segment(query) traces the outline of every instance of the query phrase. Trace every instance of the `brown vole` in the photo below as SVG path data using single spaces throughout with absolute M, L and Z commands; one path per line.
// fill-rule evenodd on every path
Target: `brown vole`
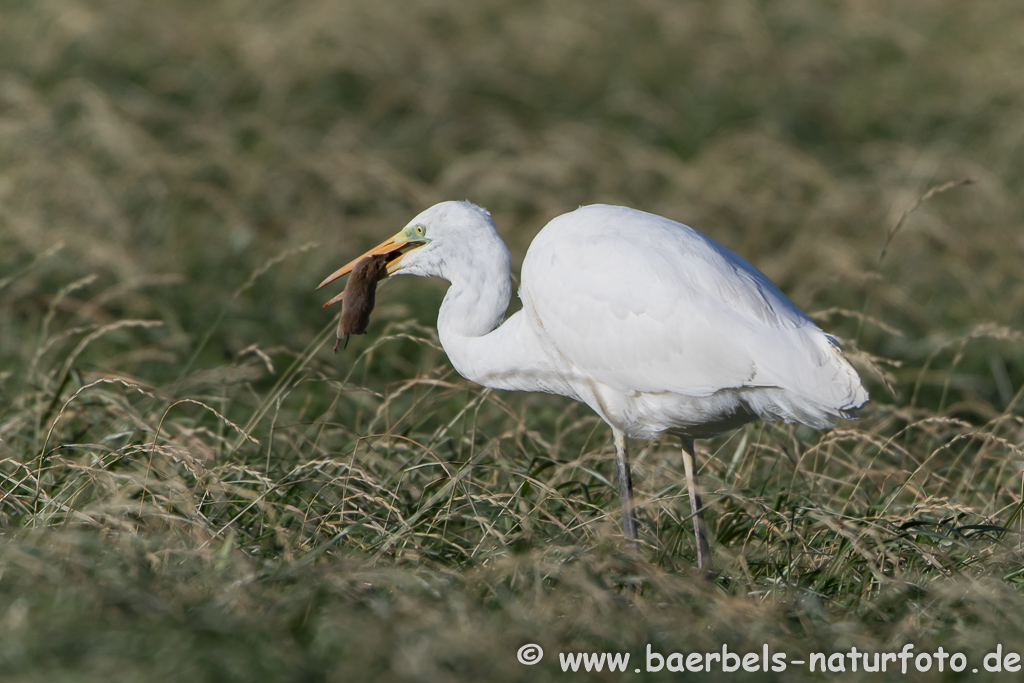
M 337 329 L 337 340 L 333 350 L 336 354 L 344 336 L 346 348 L 350 334 L 365 334 L 368 326 L 370 315 L 374 307 L 377 282 L 387 276 L 387 255 L 379 254 L 362 259 L 351 272 L 342 296 L 343 306 Z

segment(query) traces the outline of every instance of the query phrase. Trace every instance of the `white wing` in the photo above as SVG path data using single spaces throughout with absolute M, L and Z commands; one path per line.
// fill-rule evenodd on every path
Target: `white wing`
M 661 217 L 627 208 L 595 205 L 553 219 L 533 241 L 523 265 L 521 294 L 525 313 L 534 316 L 550 352 L 558 355 L 566 372 L 629 394 L 670 392 L 698 398 L 724 389 L 746 387 L 774 387 L 786 389 L 836 412 L 856 407 L 868 398 L 856 374 L 830 339 L 760 272 L 741 257 L 693 229 Z

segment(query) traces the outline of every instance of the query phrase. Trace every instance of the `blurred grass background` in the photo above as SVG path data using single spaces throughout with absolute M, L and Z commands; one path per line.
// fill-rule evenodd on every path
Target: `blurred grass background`
M 1024 571 L 1020 538 L 1024 497 L 1024 208 L 1024 17 L 1018 2 L 695 2 L 554 0 L 457 2 L 8 0 L 0 4 L 0 667 L 4 681 L 561 680 L 557 652 L 620 652 L 732 650 L 790 652 L 947 648 L 966 652 L 975 664 L 996 645 L 1024 652 Z M 751 260 L 828 330 L 842 337 L 873 395 L 862 419 L 825 434 L 785 425 L 756 425 L 700 445 L 718 579 L 698 580 L 676 442 L 633 444 L 645 562 L 622 553 L 609 431 L 586 408 L 560 398 L 484 391 L 457 377 L 441 352 L 432 326 L 444 284 L 400 277 L 381 288 L 371 332 L 332 356 L 333 322 L 314 286 L 328 273 L 438 200 L 465 198 L 489 208 L 517 263 L 544 222 L 583 203 L 621 203 L 690 223 Z M 543 664 L 524 668 L 514 654 L 527 641 L 548 651 Z M 580 674 L 594 680 L 647 679 L 647 674 Z M 791 668 L 779 680 L 810 677 Z

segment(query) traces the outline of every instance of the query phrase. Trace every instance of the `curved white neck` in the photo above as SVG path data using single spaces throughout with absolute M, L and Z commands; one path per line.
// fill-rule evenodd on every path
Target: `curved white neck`
M 491 344 L 482 342 L 484 337 L 490 337 L 502 321 L 511 297 L 510 266 L 506 254 L 494 254 L 492 259 L 486 254 L 475 253 L 471 267 L 453 269 L 449 267 L 443 275 L 451 284 L 440 307 L 437 325 L 440 341 L 456 370 L 466 378 L 482 384 L 498 354 Z
M 504 264 L 490 264 L 497 272 L 490 269 L 476 272 L 477 277 L 466 279 L 457 274 L 448 275 L 451 285 L 439 310 L 438 329 L 442 344 L 447 349 L 446 338 L 452 340 L 463 337 L 480 337 L 494 330 L 502 320 L 508 307 L 511 296 L 510 269 L 506 261 Z
M 440 342 L 454 367 L 463 377 L 487 387 L 521 391 L 540 391 L 571 396 L 576 395 L 561 378 L 551 363 L 541 341 L 528 321 L 526 311 L 518 311 L 501 325 L 511 297 L 510 266 L 506 248 L 503 254 L 494 254 L 495 258 L 479 258 L 487 255 L 478 254 L 473 267 L 444 273 L 451 285 L 441 305 L 437 324 Z

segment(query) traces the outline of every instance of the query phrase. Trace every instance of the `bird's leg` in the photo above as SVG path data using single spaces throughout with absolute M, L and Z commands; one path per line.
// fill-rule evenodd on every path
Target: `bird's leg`
M 694 439 L 682 437 L 683 464 L 686 476 L 697 548 L 697 565 L 699 570 L 708 572 L 711 568 L 711 557 L 705 527 L 702 503 L 697 483 L 695 463 L 695 456 Z
M 633 494 L 627 447 L 624 434 L 613 428 L 613 440 L 616 453 L 617 468 L 620 488 L 620 496 L 622 508 L 622 523 L 627 549 L 635 552 L 638 548 L 638 538 L 634 513 Z

